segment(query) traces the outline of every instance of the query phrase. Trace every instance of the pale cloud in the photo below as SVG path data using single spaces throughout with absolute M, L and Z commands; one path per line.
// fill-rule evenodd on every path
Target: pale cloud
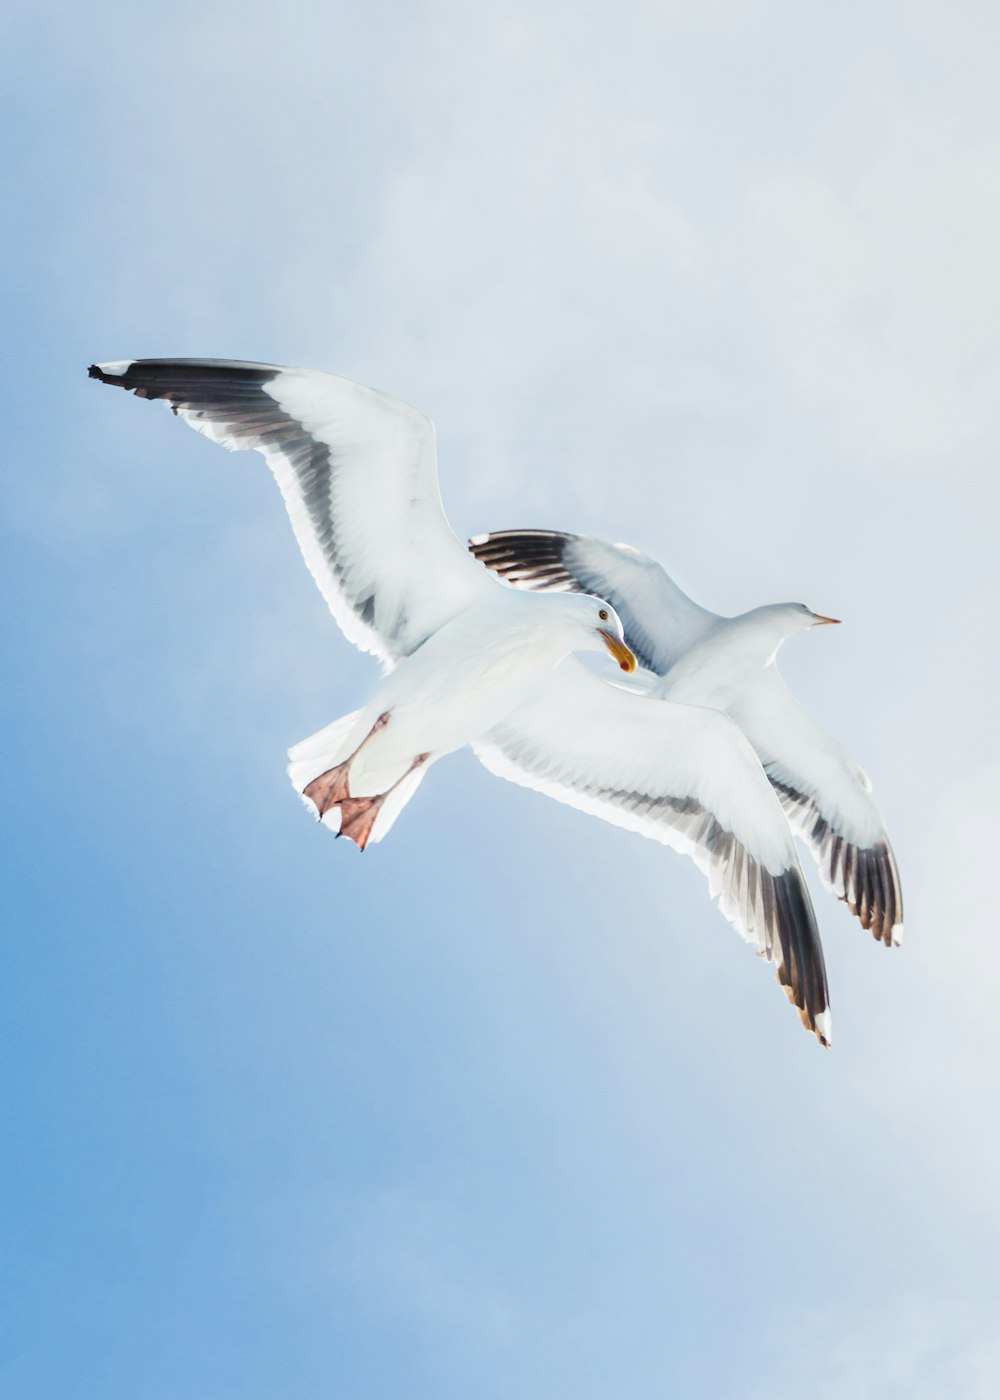
M 759 230 L 769 238 L 762 258 L 776 290 L 775 311 L 785 326 L 784 353 L 790 370 L 816 395 L 834 402 L 875 455 L 892 458 L 923 452 L 952 451 L 974 442 L 995 426 L 1000 390 L 1000 283 L 995 274 L 997 230 L 1000 225 L 1000 143 L 970 136 L 957 122 L 912 116 L 899 119 L 854 178 L 837 183 L 812 176 L 776 178 L 758 183 L 751 196 L 751 212 Z
M 920 898 L 927 925 L 938 933 L 932 945 L 935 979 L 949 984 L 965 1000 L 965 1016 L 983 1035 L 996 1036 L 996 1009 L 991 999 L 983 999 L 981 978 L 995 987 L 1000 981 L 1000 949 L 989 891 L 995 872 L 996 853 L 1000 846 L 1000 818 L 996 796 L 1000 783 L 1000 759 L 996 755 L 996 742 L 992 733 L 981 737 L 987 748 L 940 796 L 936 811 L 930 812 L 921 866 L 926 872 Z M 980 976 L 970 981 L 968 969 L 975 966 Z
M 993 1400 L 1000 1371 L 1000 1340 L 992 1311 L 972 1301 L 947 1301 L 904 1295 L 873 1307 L 869 1298 L 865 1306 L 849 1303 L 814 1309 L 786 1319 L 770 1343 L 775 1360 L 764 1382 L 745 1392 L 754 1400 L 796 1400 L 807 1393 L 813 1400 L 975 1400 Z
M 906 869 L 908 910 L 907 937 L 894 968 L 870 968 L 878 980 L 863 988 L 866 1044 L 849 1067 L 855 1108 L 865 1107 L 891 1137 L 899 1154 L 898 1189 L 905 1195 L 918 1184 L 943 1204 L 957 1234 L 996 1236 L 1000 1228 L 1000 1135 L 990 1106 L 996 1098 L 997 1029 L 996 990 L 1000 981 L 1000 961 L 991 888 L 1000 834 L 995 795 L 1000 778 L 1000 760 L 986 752 L 938 795 L 926 791 L 926 812 L 916 827 Z M 892 979 L 879 984 L 888 970 Z M 991 734 L 981 740 L 993 746 Z
M 401 1314 L 464 1351 L 471 1346 L 489 1349 L 510 1344 L 515 1338 L 515 1323 L 523 1322 L 506 1292 L 473 1257 L 468 1247 L 469 1222 L 463 1222 L 457 1211 L 414 1190 L 391 1187 L 354 1202 L 354 1252 L 347 1262 L 356 1287 L 371 1295 L 373 1303 L 390 1314 Z

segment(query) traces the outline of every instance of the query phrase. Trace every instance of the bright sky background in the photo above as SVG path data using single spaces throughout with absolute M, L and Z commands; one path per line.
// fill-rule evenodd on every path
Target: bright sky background
M 1 21 L 4 214 L 4 932 L 0 1006 L 3 1400 L 615 1400 L 626 1396 L 761 1400 L 993 1400 L 1000 1375 L 997 852 L 997 475 L 1000 452 L 1000 25 L 995 4 L 598 3 L 199 3 L 58 5 L 11 0 Z M 438 422 L 443 495 L 457 532 L 547 524 L 626 540 L 657 554 L 700 601 L 723 611 L 798 599 L 849 624 L 796 640 L 782 658 L 789 682 L 871 773 L 899 855 L 907 899 L 907 946 L 887 953 L 817 887 L 834 1007 L 834 1050 L 822 1052 L 708 900 L 695 868 L 663 849 L 492 779 L 466 754 L 438 765 L 386 842 L 362 856 L 310 822 L 284 777 L 285 748 L 362 701 L 376 671 L 339 636 L 298 557 L 276 490 L 259 458 L 226 455 L 156 409 L 87 381 L 90 360 L 188 353 L 335 369 L 420 405 Z

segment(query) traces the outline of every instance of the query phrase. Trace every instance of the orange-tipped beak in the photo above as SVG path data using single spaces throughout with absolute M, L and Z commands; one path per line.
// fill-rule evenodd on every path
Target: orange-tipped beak
M 637 664 L 635 656 L 625 643 L 614 636 L 603 628 L 599 628 L 598 630 L 604 641 L 608 651 L 614 658 L 624 672 L 631 673 L 636 670 Z
M 842 620 L 822 615 L 814 615 L 814 621 L 813 625 L 839 625 Z

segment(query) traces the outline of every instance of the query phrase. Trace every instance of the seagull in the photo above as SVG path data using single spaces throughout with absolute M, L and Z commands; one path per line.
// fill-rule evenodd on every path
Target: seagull
M 608 652 L 627 675 L 637 665 L 614 607 L 597 595 L 519 593 L 480 567 L 450 529 L 440 500 L 433 424 L 423 413 L 401 401 L 330 373 L 235 361 L 145 358 L 90 366 L 90 377 L 166 404 L 192 427 L 230 450 L 257 449 L 276 478 L 304 560 L 346 638 L 382 661 L 383 676 L 369 702 L 290 749 L 288 770 L 293 786 L 325 825 L 363 849 L 383 839 L 435 761 L 469 744 L 492 769 L 524 783 L 519 764 L 531 768 L 530 786 L 574 792 L 573 802 L 689 855 L 705 874 L 722 911 L 760 954 L 776 965 L 777 977 L 805 1024 L 824 1045 L 830 1041 L 829 997 L 818 930 L 788 824 L 753 750 L 735 722 L 711 710 L 661 701 L 611 685 L 577 658 L 577 653 Z
M 824 883 L 885 947 L 902 941 L 903 907 L 900 879 L 893 851 L 866 772 L 801 707 L 786 686 L 775 661 L 783 641 L 804 630 L 840 621 L 795 603 L 764 606 L 735 617 L 723 617 L 696 604 L 655 560 L 626 545 L 610 544 L 591 537 L 546 530 L 510 530 L 473 537 L 470 552 L 502 579 L 522 589 L 545 592 L 595 591 L 612 603 L 623 620 L 626 638 L 647 674 L 645 684 L 649 697 L 715 709 L 731 717 L 749 738 L 794 830 L 810 849 Z

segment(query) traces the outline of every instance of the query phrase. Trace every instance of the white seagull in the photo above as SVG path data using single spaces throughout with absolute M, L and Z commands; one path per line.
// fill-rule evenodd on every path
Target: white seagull
M 382 839 L 434 761 L 470 743 L 493 768 L 529 764 L 531 785 L 572 787 L 576 803 L 693 856 L 730 921 L 770 960 L 805 1026 L 829 1044 L 830 1022 L 822 948 L 788 825 L 753 751 L 735 723 L 710 710 L 665 704 L 608 684 L 569 654 L 584 651 L 608 651 L 626 673 L 636 667 L 615 611 L 598 596 L 536 596 L 513 591 L 480 568 L 451 531 L 439 497 L 433 425 L 425 415 L 398 400 L 329 373 L 231 361 L 165 359 L 122 361 L 90 366 L 91 377 L 165 403 L 197 430 L 228 449 L 259 449 L 278 482 L 305 562 L 347 639 L 380 658 L 386 674 L 368 703 L 290 750 L 291 782 L 327 825 L 363 848 Z
M 535 591 L 594 592 L 610 601 L 623 620 L 626 640 L 644 667 L 660 679 L 648 680 L 648 694 L 663 700 L 710 707 L 729 715 L 750 739 L 794 829 L 809 847 L 825 884 L 886 947 L 902 942 L 903 906 L 899 873 L 885 826 L 872 797 L 870 779 L 849 754 L 804 711 L 787 688 L 776 665 L 777 650 L 788 637 L 807 628 L 837 622 L 796 603 L 765 606 L 735 617 L 722 617 L 697 605 L 655 561 L 627 545 L 613 545 L 590 537 L 545 530 L 511 530 L 476 536 L 470 543 L 471 552 L 499 576 L 521 588 Z

